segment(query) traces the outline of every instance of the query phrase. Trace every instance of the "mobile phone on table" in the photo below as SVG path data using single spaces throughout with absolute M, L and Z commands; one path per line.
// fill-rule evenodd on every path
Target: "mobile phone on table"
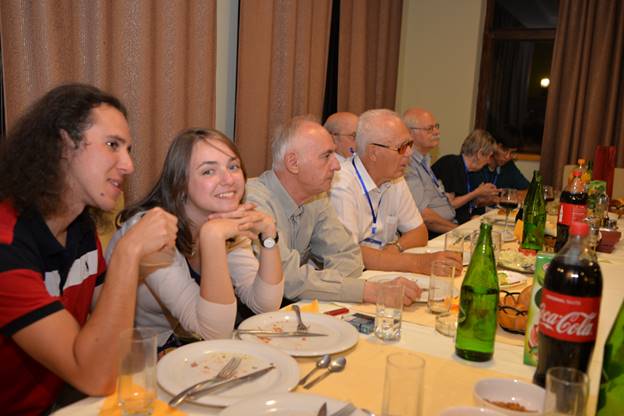
M 354 326 L 360 333 L 367 334 L 374 332 L 374 327 L 375 317 L 359 313 L 354 313 L 349 315 L 344 316 L 343 320 Z

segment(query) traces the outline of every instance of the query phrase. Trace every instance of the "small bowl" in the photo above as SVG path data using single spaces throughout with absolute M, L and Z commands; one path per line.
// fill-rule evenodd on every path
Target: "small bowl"
M 467 406 L 463 407 L 455 407 L 444 409 L 438 416 L 504 416 L 504 414 L 499 412 L 494 411 L 483 407 L 470 407 Z
M 476 404 L 510 416 L 534 416 L 541 415 L 542 411 L 545 393 L 544 389 L 538 386 L 514 379 L 492 378 L 487 378 L 481 380 L 474 385 L 473 396 Z M 527 411 L 514 410 L 494 404 L 491 402 L 514 403 L 524 407 Z

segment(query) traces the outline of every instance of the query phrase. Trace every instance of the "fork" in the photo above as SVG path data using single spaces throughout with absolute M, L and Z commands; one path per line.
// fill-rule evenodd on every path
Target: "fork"
M 297 329 L 299 331 L 307 331 L 309 328 L 309 326 L 304 324 L 302 320 L 299 306 L 293 303 L 292 308 L 296 314 L 297 322 L 298 320 Z
M 232 373 L 237 369 L 241 362 L 241 357 L 235 356 L 230 359 L 223 368 L 219 371 L 215 377 L 202 381 L 191 386 L 176 395 L 168 402 L 171 407 L 176 407 L 187 398 L 203 388 L 208 384 L 226 380 L 231 377 Z
M 349 403 L 340 409 L 338 411 L 331 414 L 328 416 L 348 416 L 352 414 L 355 410 L 357 410 L 355 406 L 351 403 Z

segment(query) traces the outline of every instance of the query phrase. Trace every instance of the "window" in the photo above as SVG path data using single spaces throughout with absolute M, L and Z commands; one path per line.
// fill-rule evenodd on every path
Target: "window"
M 532 154 L 540 154 L 549 82 L 550 67 L 557 22 L 558 8 L 558 0 L 488 0 L 484 33 L 475 127 L 486 129 L 497 139 L 509 146 L 517 148 L 519 153 Z

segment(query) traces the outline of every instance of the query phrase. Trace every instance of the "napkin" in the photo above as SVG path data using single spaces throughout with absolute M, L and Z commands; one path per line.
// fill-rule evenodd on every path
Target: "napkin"
M 121 409 L 118 404 L 117 391 L 105 398 L 99 413 L 100 416 L 121 416 L 122 414 Z M 170 407 L 168 404 L 158 399 L 154 401 L 152 416 L 184 416 L 186 413 L 178 409 Z M 135 386 L 135 390 L 141 390 L 141 387 Z

